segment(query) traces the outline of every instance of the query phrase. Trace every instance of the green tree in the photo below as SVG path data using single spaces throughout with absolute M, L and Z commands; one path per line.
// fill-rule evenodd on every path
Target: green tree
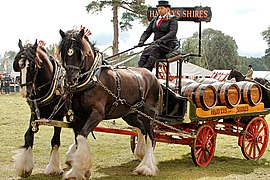
M 238 48 L 236 43 L 234 39 L 230 36 L 226 35 L 220 31 L 209 28 L 204 30 L 203 29 L 201 41 L 202 43 L 202 50 L 201 52 L 202 58 L 198 59 L 194 59 L 194 63 L 200 66 L 207 68 L 211 70 L 216 69 L 230 69 L 234 68 L 237 64 L 237 56 L 238 58 L 237 50 Z M 182 53 L 198 53 L 198 32 L 196 32 L 182 44 Z
M 97 13 L 103 10 L 104 8 L 109 6 L 112 7 L 113 13 L 113 21 L 112 19 L 114 32 L 113 45 L 112 50 L 113 48 L 113 55 L 117 54 L 119 50 L 119 25 L 120 25 L 121 30 L 127 30 L 132 28 L 132 26 L 131 22 L 137 19 L 140 20 L 140 23 L 147 24 L 147 7 L 145 4 L 145 0 L 97 0 L 90 2 L 86 7 L 87 12 Z M 120 7 L 126 11 L 122 13 L 122 17 L 120 22 L 119 24 L 118 17 L 118 11 Z
M 268 47 L 265 51 L 265 55 L 266 57 L 270 57 L 270 25 L 267 30 L 266 30 L 261 33 L 263 37 L 263 38 L 267 43 Z

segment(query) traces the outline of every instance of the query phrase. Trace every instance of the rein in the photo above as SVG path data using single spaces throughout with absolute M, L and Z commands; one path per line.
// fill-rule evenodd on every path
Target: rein
M 102 57 L 101 53 L 98 53 L 97 56 L 96 56 L 92 66 L 91 66 L 90 70 L 89 70 L 83 74 L 80 75 L 80 79 L 81 78 L 85 76 L 87 76 L 87 77 L 82 83 L 70 86 L 69 87 L 69 91 L 73 93 L 75 92 L 82 91 L 86 85 L 91 84 L 91 82 L 89 81 L 93 80 L 94 73 L 97 72 L 98 66 L 102 59 Z
M 112 58 L 116 56 L 118 56 L 122 54 L 132 50 L 136 48 L 146 46 L 151 44 L 153 43 L 147 43 L 149 44 L 144 44 L 141 46 L 135 46 L 131 48 L 116 54 L 108 57 L 103 60 L 107 60 Z
M 51 84 L 51 86 L 48 92 L 43 96 L 39 98 L 35 99 L 28 98 L 28 101 L 35 101 L 39 104 L 42 105 L 40 104 L 44 104 L 48 102 L 49 102 L 53 95 L 57 87 L 58 78 L 60 73 L 61 67 L 57 62 L 58 61 L 52 61 L 54 62 L 54 66 L 56 69 L 55 73 L 54 74 L 53 80 Z

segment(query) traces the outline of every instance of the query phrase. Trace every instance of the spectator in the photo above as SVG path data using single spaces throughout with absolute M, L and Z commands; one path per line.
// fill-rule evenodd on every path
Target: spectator
M 252 65 L 248 65 L 248 70 L 246 76 L 247 79 L 252 80 L 253 72 Z

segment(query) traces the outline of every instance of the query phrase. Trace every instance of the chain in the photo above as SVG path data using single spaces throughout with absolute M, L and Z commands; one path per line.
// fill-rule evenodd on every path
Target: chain
M 192 134 L 183 133 L 183 131 L 181 131 L 181 130 L 167 124 L 157 120 L 153 118 L 145 113 L 141 111 L 136 108 L 132 107 L 129 108 L 132 110 L 132 111 L 137 113 L 152 121 L 153 122 L 155 122 L 159 124 L 172 130 L 177 132 L 183 136 L 190 137 L 194 137 L 194 135 Z M 103 87 L 105 91 L 118 101 L 122 102 L 120 103 L 122 104 L 126 103 L 126 100 L 125 99 L 121 99 L 119 98 L 110 90 L 99 80 L 95 77 L 93 79 L 102 87 Z
M 122 98 L 118 97 L 110 90 L 98 79 L 95 77 L 97 76 L 93 77 L 93 80 L 97 82 L 101 87 L 103 87 L 106 92 L 114 98 L 115 98 L 115 100 L 120 102 L 121 104 L 125 104 L 126 102 L 126 100 L 124 99 L 120 99 Z

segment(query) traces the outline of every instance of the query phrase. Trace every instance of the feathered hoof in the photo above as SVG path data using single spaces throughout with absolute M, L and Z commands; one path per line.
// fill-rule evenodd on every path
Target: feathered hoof
M 44 170 L 44 174 L 48 176 L 57 176 L 63 174 L 64 171 L 63 170 L 58 168 L 56 169 L 52 168 L 52 169 L 47 168 Z
M 137 167 L 133 172 L 135 175 L 139 175 L 150 176 L 155 176 L 157 175 L 157 171 L 152 169 L 147 166 L 139 166 L 141 167 Z
M 84 176 L 86 179 L 90 179 L 91 173 L 88 169 L 88 172 L 87 170 Z
M 67 172 L 64 172 L 63 175 L 63 179 L 66 180 L 86 180 L 90 179 L 91 174 L 91 170 L 90 172 L 89 170 L 84 173 L 84 176 L 81 176 L 80 173 L 75 173 L 71 170 Z
M 21 174 L 19 174 L 20 177 L 25 178 L 29 177 L 32 173 L 32 170 L 28 172 L 25 171 Z

